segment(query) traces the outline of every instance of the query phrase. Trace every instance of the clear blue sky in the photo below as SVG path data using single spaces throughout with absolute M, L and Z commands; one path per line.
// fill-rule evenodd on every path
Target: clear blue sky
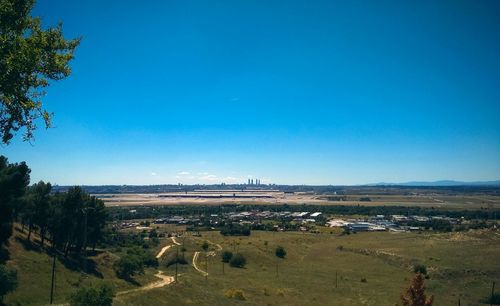
M 247 177 L 261 178 L 263 182 L 294 184 L 348 184 L 448 179 L 465 180 L 492 180 L 500 177 L 500 1 L 241 1 L 60 1 L 38 0 L 34 14 L 42 16 L 46 26 L 63 20 L 66 37 L 84 36 L 76 53 L 71 77 L 50 87 L 44 101 L 47 109 L 55 113 L 53 130 L 38 129 L 33 144 L 16 141 L 0 150 L 12 161 L 26 160 L 31 167 L 33 182 L 41 179 L 60 184 L 125 184 L 246 182 Z

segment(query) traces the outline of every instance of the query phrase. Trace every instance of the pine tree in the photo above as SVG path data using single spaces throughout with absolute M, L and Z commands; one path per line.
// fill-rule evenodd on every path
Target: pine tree
M 411 282 L 410 286 L 405 293 L 401 295 L 401 305 L 397 304 L 397 306 L 432 306 L 434 297 L 432 296 L 429 298 L 426 297 L 425 292 L 424 278 L 421 273 L 417 273 Z

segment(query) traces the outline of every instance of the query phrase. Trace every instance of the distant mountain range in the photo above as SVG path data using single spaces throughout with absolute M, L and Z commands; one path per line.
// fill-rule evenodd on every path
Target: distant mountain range
M 364 185 L 367 186 L 445 186 L 443 187 L 450 186 L 500 186 L 500 180 L 488 181 L 476 181 L 468 182 L 464 181 L 446 180 L 441 180 L 437 181 L 414 181 L 398 183 L 387 183 L 383 182 L 379 183 Z

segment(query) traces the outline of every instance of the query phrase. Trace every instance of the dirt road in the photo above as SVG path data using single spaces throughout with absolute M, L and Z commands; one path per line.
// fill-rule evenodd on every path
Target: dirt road
M 135 292 L 138 292 L 145 291 L 166 286 L 174 282 L 174 276 L 170 276 L 166 275 L 163 274 L 163 271 L 159 270 L 155 275 L 155 277 L 159 278 L 161 280 L 154 282 L 150 283 L 144 286 L 138 288 L 122 291 L 117 293 L 117 297 L 118 296 Z
M 196 263 L 200 253 L 198 250 L 197 252 L 195 252 L 193 256 L 192 263 L 193 267 L 204 276 L 207 276 L 208 274 L 207 272 L 200 269 L 197 265 L 197 263 Z
M 159 280 L 137 288 L 118 292 L 117 295 L 118 296 L 135 292 L 147 291 L 152 289 L 159 288 L 166 286 L 174 282 L 175 280 L 174 276 L 164 275 L 164 271 L 159 270 L 154 276 L 160 279 Z M 160 250 L 156 256 L 157 259 L 159 259 L 163 256 L 166 251 L 172 247 L 172 245 L 167 245 Z M 176 244 L 181 245 L 175 241 L 174 237 L 172 237 L 172 241 Z

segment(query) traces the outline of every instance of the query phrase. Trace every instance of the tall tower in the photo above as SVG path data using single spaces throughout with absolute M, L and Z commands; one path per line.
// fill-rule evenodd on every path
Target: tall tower
M 248 185 L 250 185 L 250 179 L 248 179 Z
M 254 183 L 254 181 L 255 180 L 251 179 L 251 185 L 255 184 Z

